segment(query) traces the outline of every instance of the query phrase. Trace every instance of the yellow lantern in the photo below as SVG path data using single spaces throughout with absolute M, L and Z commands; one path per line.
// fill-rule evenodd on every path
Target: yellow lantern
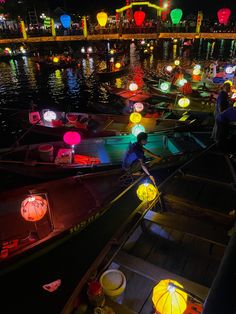
M 179 99 L 178 104 L 181 108 L 185 108 L 189 106 L 190 105 L 190 101 L 187 97 L 183 97 Z
M 178 66 L 180 65 L 180 61 L 179 60 L 175 60 L 174 63 L 177 67 Z
M 182 314 L 185 312 L 187 305 L 187 294 L 183 291 L 174 286 L 177 286 L 183 288 L 182 284 L 181 286 L 177 281 L 166 279 L 168 280 L 163 280 L 158 283 L 154 288 L 153 290 L 152 301 L 155 309 L 158 313 L 163 314 Z
M 139 186 L 136 192 L 138 197 L 141 201 L 151 201 L 155 199 L 159 194 L 159 192 L 158 190 L 153 184 L 149 183 L 145 183 L 140 185 Z
M 58 63 L 59 62 L 59 58 L 58 57 L 54 57 L 53 60 L 54 63 Z
M 196 68 L 193 70 L 193 75 L 199 75 L 200 73 L 200 69 Z
M 120 69 L 121 67 L 121 63 L 118 62 L 115 64 L 115 68 Z
M 142 117 L 142 115 L 140 113 L 134 112 L 130 114 L 130 121 L 134 123 L 139 123 L 141 121 Z
M 223 83 L 226 84 L 226 83 L 230 84 L 231 88 L 233 84 L 232 81 L 228 80 L 227 80 Z
M 108 17 L 107 13 L 103 12 L 99 12 L 96 17 L 97 17 L 97 20 L 98 22 L 101 27 L 105 27 L 105 26 L 107 22 Z

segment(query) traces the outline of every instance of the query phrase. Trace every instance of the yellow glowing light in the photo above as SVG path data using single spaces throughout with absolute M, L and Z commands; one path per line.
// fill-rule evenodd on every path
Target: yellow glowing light
M 54 63 L 58 63 L 59 62 L 59 58 L 58 57 L 54 57 L 53 60 Z
M 174 286 L 177 286 L 183 289 L 183 286 L 176 281 L 167 279 L 168 280 L 162 280 L 154 287 L 152 297 L 152 301 L 155 309 L 158 313 L 165 314 L 182 314 L 185 312 L 187 305 L 187 293 L 186 293 Z
M 236 102 L 234 102 L 233 107 L 236 107 Z
M 228 80 L 227 80 L 223 83 L 226 84 L 226 83 L 230 84 L 231 88 L 233 84 L 232 81 Z
M 153 184 L 149 183 L 145 183 L 140 185 L 139 186 L 136 192 L 138 197 L 141 201 L 151 201 L 155 199 L 159 194 L 159 192 L 158 190 Z
M 173 68 L 170 64 L 169 66 L 166 66 L 166 70 L 169 72 L 172 72 Z
M 121 63 L 118 62 L 115 64 L 115 68 L 120 69 L 121 67 Z
M 140 113 L 134 112 L 130 114 L 130 121 L 133 123 L 139 123 L 141 121 L 142 117 L 142 115 Z
M 179 60 L 175 60 L 174 63 L 177 67 L 178 66 L 180 65 L 180 61 Z
M 113 49 L 111 49 L 110 52 L 111 55 L 115 54 L 115 50 Z
M 148 53 L 148 50 L 146 49 L 145 48 L 144 53 Z
M 98 22 L 101 27 L 105 27 L 105 26 L 107 22 L 108 17 L 107 13 L 103 12 L 99 12 L 96 17 L 97 17 L 97 20 Z
M 154 49 L 153 45 L 152 47 L 151 45 L 150 50 L 153 51 Z
M 193 70 L 193 75 L 200 75 L 200 69 L 196 68 Z
M 187 97 L 183 97 L 179 99 L 178 104 L 181 108 L 185 108 L 189 106 L 190 105 L 190 101 Z

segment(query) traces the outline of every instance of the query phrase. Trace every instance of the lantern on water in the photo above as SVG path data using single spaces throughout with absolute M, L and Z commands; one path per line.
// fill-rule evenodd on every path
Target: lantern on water
M 144 132 L 145 132 L 145 127 L 143 125 L 139 124 L 138 124 L 134 126 L 131 131 L 134 136 L 137 136 L 139 133 Z
M 194 70 L 200 70 L 201 69 L 201 65 L 197 64 L 194 66 Z
M 145 183 L 140 185 L 139 186 L 136 192 L 138 197 L 141 201 L 151 201 L 155 199 L 159 194 L 159 192 L 158 190 L 153 184 L 149 183 Z
M 183 97 L 179 99 L 178 104 L 181 108 L 185 108 L 189 106 L 190 105 L 190 101 L 187 97 Z
M 170 83 L 168 82 L 163 82 L 160 84 L 160 88 L 162 92 L 168 92 L 170 88 Z
M 92 47 L 88 47 L 87 49 L 87 53 L 92 53 L 93 51 Z
M 232 74 L 234 71 L 234 67 L 228 66 L 225 68 L 225 72 L 228 74 Z
M 178 83 L 179 86 L 184 86 L 187 82 L 187 80 L 185 79 L 180 79 Z
M 121 67 L 121 63 L 118 62 L 115 64 L 115 68 L 120 69 Z
M 135 83 L 131 83 L 129 86 L 129 90 L 132 91 L 136 91 L 138 89 L 138 85 Z
M 232 81 L 228 80 L 227 80 L 223 83 L 226 84 L 226 83 L 230 84 L 231 88 L 233 85 Z
M 103 12 L 99 12 L 96 17 L 97 17 L 97 20 L 99 24 L 101 27 L 105 27 L 106 23 L 107 23 L 108 17 L 107 13 Z
M 217 13 L 218 19 L 220 24 L 222 24 L 227 25 L 229 18 L 231 14 L 231 10 L 228 8 L 224 8 L 220 9 Z
M 74 131 L 69 131 L 64 134 L 63 139 L 65 143 L 72 146 L 77 145 L 81 142 L 81 137 L 79 133 Z
M 66 28 L 70 28 L 71 24 L 71 17 L 69 15 L 65 14 L 64 14 L 60 16 L 60 20 L 63 27 Z
M 57 116 L 55 112 L 50 110 L 49 110 L 45 112 L 44 111 L 43 117 L 45 121 L 50 122 L 53 120 L 56 120 Z
M 59 62 L 59 58 L 58 57 L 54 57 L 53 60 L 54 63 L 58 63 Z
M 144 105 L 142 103 L 138 102 L 134 104 L 134 108 L 136 112 L 140 112 L 144 109 Z
M 85 53 L 86 52 L 84 47 L 81 48 L 81 53 Z
M 193 71 L 193 75 L 199 75 L 200 73 L 200 69 L 195 68 Z
M 180 65 L 180 60 L 175 60 L 174 63 L 177 67 L 178 66 Z
M 170 14 L 171 18 L 173 24 L 179 24 L 180 21 L 182 17 L 183 13 L 183 11 L 182 10 L 177 8 L 178 9 L 173 9 Z
M 35 222 L 41 220 L 45 215 L 48 209 L 48 204 L 46 200 L 40 196 L 36 195 L 31 195 L 31 196 L 25 199 L 21 204 L 21 214 L 22 216 L 25 220 Z
M 135 11 L 134 14 L 134 19 L 137 26 L 142 26 L 143 22 L 144 22 L 145 16 L 146 15 L 145 12 L 144 12 L 140 10 L 141 11 Z
M 172 72 L 173 68 L 170 64 L 169 66 L 166 66 L 166 70 L 169 72 Z
M 12 54 L 12 50 L 11 49 L 7 47 L 7 48 L 4 49 L 4 52 L 7 54 Z
M 183 288 L 182 284 L 181 286 L 177 281 L 166 279 L 168 280 L 162 280 L 154 287 L 152 297 L 152 301 L 155 309 L 158 313 L 165 314 L 182 314 L 185 312 L 187 305 L 187 294 L 183 291 L 177 288 L 178 287 Z
M 137 112 L 134 112 L 130 114 L 130 121 L 133 123 L 139 123 L 141 121 L 142 117 L 142 115 L 141 114 Z

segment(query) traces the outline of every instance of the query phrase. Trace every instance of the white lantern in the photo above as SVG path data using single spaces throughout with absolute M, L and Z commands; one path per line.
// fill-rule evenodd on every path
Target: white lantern
M 44 112 L 43 116 L 45 121 L 50 122 L 53 120 L 56 120 L 57 116 L 55 112 L 50 110 L 49 110 L 45 112 Z
M 129 86 L 129 90 L 132 91 L 136 91 L 138 89 L 138 85 L 137 84 L 133 82 L 133 84 L 132 82 Z
M 134 108 L 136 112 L 140 112 L 144 109 L 144 105 L 142 103 L 138 102 L 134 104 Z

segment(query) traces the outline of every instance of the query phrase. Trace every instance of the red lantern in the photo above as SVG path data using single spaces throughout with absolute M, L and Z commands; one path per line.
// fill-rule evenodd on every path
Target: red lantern
M 140 10 L 141 11 L 135 11 L 134 15 L 134 19 L 137 26 L 142 26 L 143 23 L 145 18 L 145 12 L 144 12 Z
M 46 200 L 40 196 L 36 195 L 31 195 L 31 196 L 25 199 L 21 204 L 21 214 L 22 216 L 25 220 L 34 222 L 38 221 L 42 219 L 46 213 L 48 208 L 48 204 Z
M 63 139 L 65 143 L 72 146 L 77 145 L 81 142 L 81 137 L 79 133 L 77 132 L 70 131 L 65 133 Z
M 217 13 L 219 22 L 221 24 L 227 25 L 229 18 L 231 14 L 231 10 L 228 8 L 224 8 L 220 9 Z
M 186 83 L 181 87 L 180 88 L 181 93 L 185 95 L 191 94 L 192 93 L 192 89 L 191 84 L 187 82 L 188 83 Z

